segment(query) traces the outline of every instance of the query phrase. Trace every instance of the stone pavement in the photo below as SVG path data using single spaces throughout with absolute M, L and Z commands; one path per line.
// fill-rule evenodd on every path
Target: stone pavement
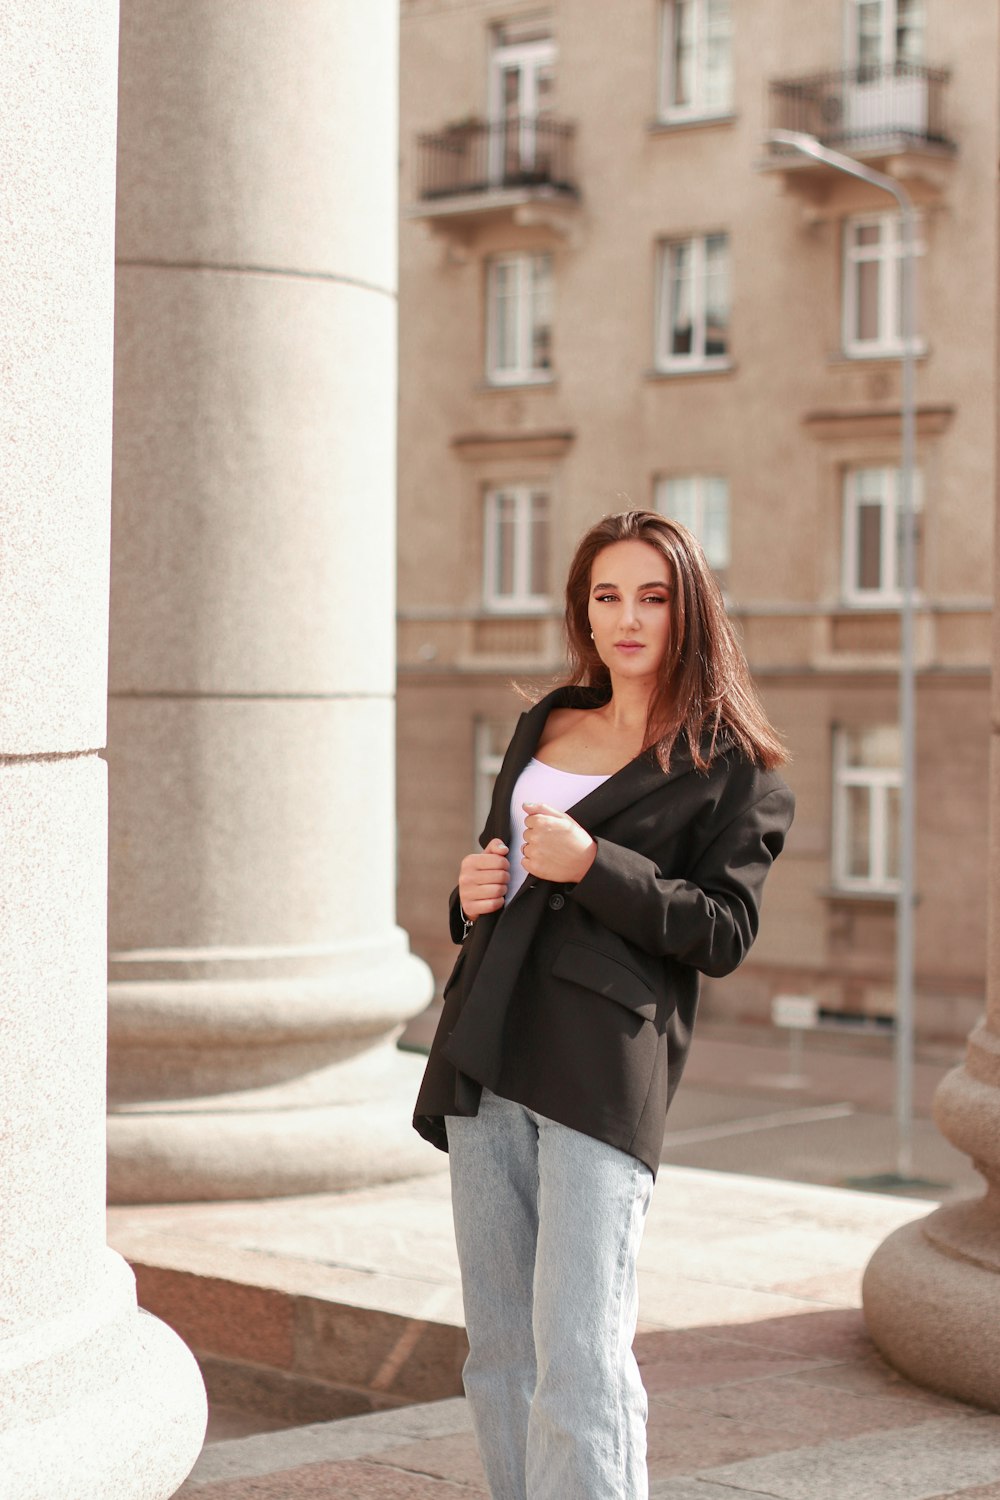
M 908 1386 L 884 1366 L 869 1344 L 859 1309 L 860 1274 L 871 1250 L 893 1228 L 928 1211 L 925 1202 L 667 1166 L 660 1175 L 641 1256 L 641 1319 L 637 1347 L 650 1397 L 650 1467 L 653 1497 L 669 1500 L 745 1500 L 761 1495 L 796 1500 L 928 1500 L 931 1495 L 1000 1500 L 1000 1418 Z M 451 1399 L 209 1444 L 180 1494 L 206 1500 L 334 1500 L 470 1500 L 485 1493 L 463 1400 Z M 314 1200 L 292 1200 L 272 1216 L 269 1205 L 187 1205 L 183 1241 L 190 1247 L 200 1233 L 242 1244 L 245 1256 L 261 1255 L 270 1243 L 274 1281 L 288 1278 L 297 1255 L 306 1267 L 325 1239 L 327 1261 L 351 1259 L 339 1296 L 349 1295 L 349 1278 L 367 1276 L 372 1301 L 384 1276 L 397 1306 L 405 1285 L 414 1320 L 401 1326 L 396 1357 L 403 1365 L 432 1307 L 447 1324 L 456 1316 L 458 1292 L 445 1175 Z M 168 1255 L 167 1209 L 117 1210 L 116 1244 L 134 1252 L 142 1235 L 123 1216 L 161 1214 L 159 1227 L 147 1225 L 147 1254 L 155 1237 Z
M 201 1500 L 336 1500 L 471 1500 L 486 1493 L 458 1381 L 464 1334 L 445 1173 L 407 1182 L 303 1199 L 113 1209 L 110 1239 L 137 1267 L 141 1300 L 177 1326 L 203 1359 L 215 1397 L 209 1442 L 180 1495 Z M 652 1500 L 869 1500 L 931 1500 L 931 1496 L 1000 1500 L 1000 1418 L 912 1387 L 882 1364 L 866 1335 L 860 1308 L 860 1278 L 870 1253 L 892 1229 L 928 1212 L 930 1202 L 669 1164 L 660 1173 L 640 1258 L 641 1318 L 636 1345 L 650 1398 L 649 1445 Z M 784 1102 L 793 1117 L 826 1101 L 850 1101 L 885 1123 L 890 1089 L 885 1051 L 853 1056 L 819 1055 L 809 1063 L 815 1084 Z M 766 1094 L 781 1058 L 717 1036 L 685 1084 L 692 1099 L 703 1089 L 736 1092 L 766 1119 Z M 924 1113 L 941 1066 L 928 1061 L 918 1073 L 918 1103 Z M 852 1142 L 829 1162 L 829 1182 L 850 1174 Z M 776 1169 L 761 1143 L 775 1135 L 767 1126 L 755 1139 L 762 1172 Z M 337 1411 L 367 1412 L 335 1421 L 314 1420 L 331 1398 Z
M 831 1326 L 831 1358 L 808 1358 L 766 1338 L 720 1344 L 721 1360 L 715 1360 L 715 1340 L 675 1342 L 673 1355 L 645 1364 L 650 1391 L 650 1500 L 922 1500 L 995 1500 L 1000 1494 L 1000 1421 L 894 1390 L 883 1375 L 844 1355 L 853 1330 L 843 1316 L 838 1330 Z M 463 1401 L 452 1400 L 389 1417 L 377 1415 L 297 1430 L 278 1438 L 251 1438 L 213 1449 L 179 1495 L 205 1500 L 471 1500 L 486 1495 Z

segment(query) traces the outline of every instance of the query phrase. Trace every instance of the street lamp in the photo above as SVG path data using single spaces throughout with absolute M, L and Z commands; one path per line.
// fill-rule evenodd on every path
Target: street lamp
M 768 132 L 769 143 L 789 148 L 893 195 L 900 208 L 902 236 L 902 389 L 901 518 L 902 568 L 901 635 L 899 682 L 901 747 L 900 863 L 896 931 L 896 1004 L 895 1049 L 897 1080 L 896 1116 L 897 1130 L 897 1177 L 904 1180 L 913 1177 L 912 1131 L 914 1023 L 913 966 L 915 811 L 915 678 L 914 645 L 915 527 L 914 504 L 915 436 L 915 390 L 916 220 L 913 202 L 907 190 L 896 180 L 844 154 L 822 146 L 813 135 L 777 129 Z

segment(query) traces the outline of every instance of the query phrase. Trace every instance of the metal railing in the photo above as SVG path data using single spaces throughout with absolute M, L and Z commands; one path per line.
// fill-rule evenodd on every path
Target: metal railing
M 472 119 L 418 137 L 418 195 L 423 200 L 517 188 L 546 188 L 566 194 L 576 194 L 572 163 L 572 151 L 575 129 L 572 124 L 545 116 L 521 116 L 492 121 Z
M 952 147 L 945 125 L 944 106 L 948 71 L 900 61 L 894 64 L 860 67 L 791 79 L 773 80 L 768 84 L 770 130 L 789 130 L 813 136 L 823 145 L 844 149 L 871 149 L 882 142 L 899 141 Z

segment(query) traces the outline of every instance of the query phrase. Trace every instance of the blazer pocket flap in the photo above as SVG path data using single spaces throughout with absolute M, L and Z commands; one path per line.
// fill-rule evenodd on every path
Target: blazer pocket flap
M 646 1019 L 655 1020 L 657 1006 L 657 996 L 644 979 L 631 969 L 596 948 L 574 942 L 567 942 L 561 948 L 552 969 L 553 975 L 581 986 L 626 1007 Z

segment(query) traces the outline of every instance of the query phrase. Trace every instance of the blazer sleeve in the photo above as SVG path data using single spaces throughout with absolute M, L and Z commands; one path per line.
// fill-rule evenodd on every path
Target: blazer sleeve
M 781 781 L 727 821 L 698 857 L 688 879 L 665 878 L 652 858 L 599 837 L 593 866 L 569 894 L 606 926 L 653 956 L 670 956 L 714 978 L 727 974 L 742 962 L 757 935 L 763 881 L 781 849 L 793 815 L 794 799 L 790 789 Z

